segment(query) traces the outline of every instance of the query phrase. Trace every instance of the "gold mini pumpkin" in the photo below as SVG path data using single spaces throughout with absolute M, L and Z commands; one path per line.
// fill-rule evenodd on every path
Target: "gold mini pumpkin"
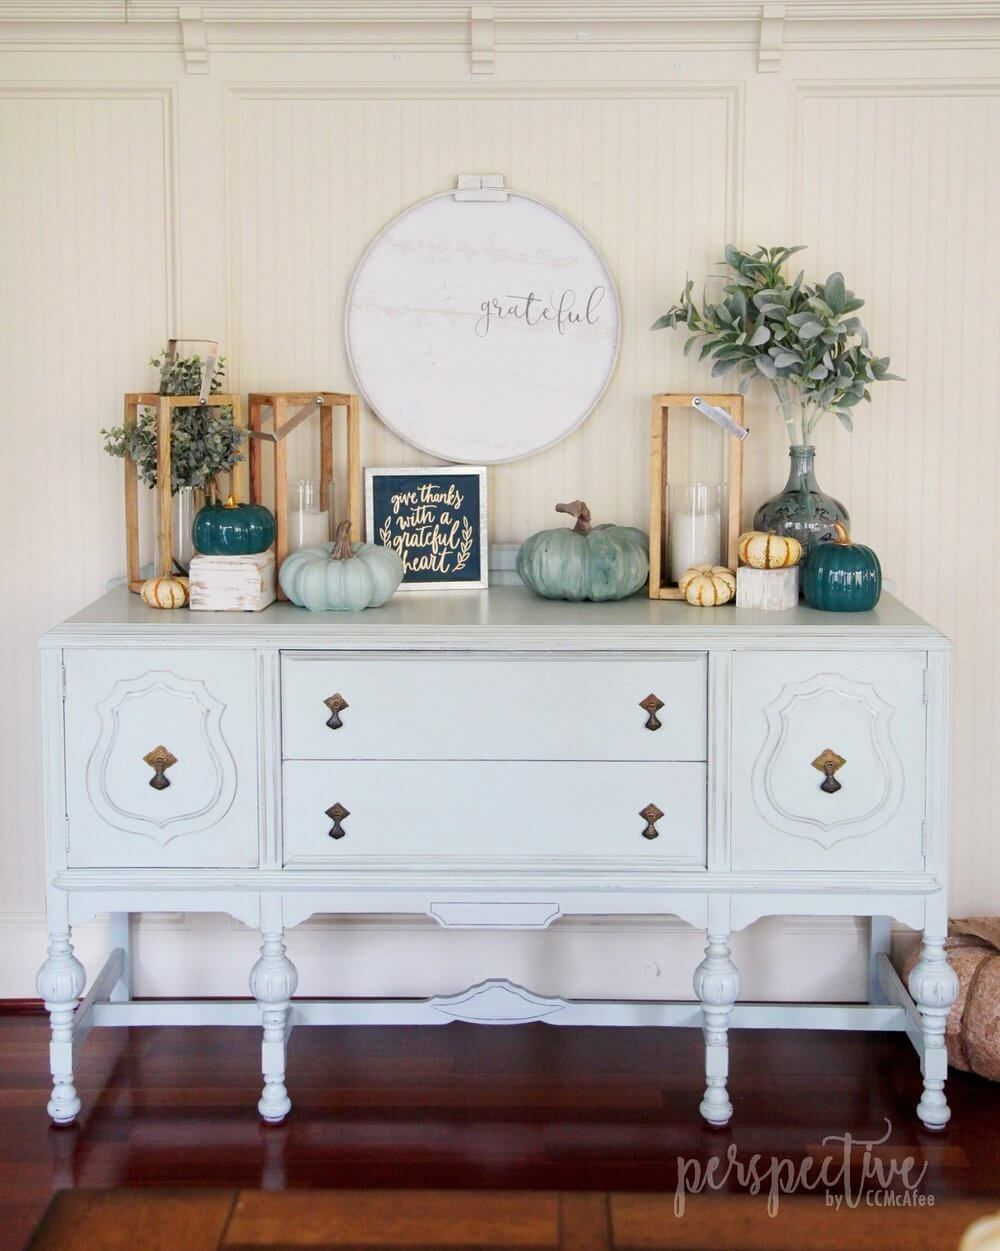
M 792 537 L 754 531 L 739 536 L 738 551 L 740 562 L 756 569 L 778 569 L 794 566 L 801 560 L 803 552 L 800 542 Z
M 679 580 L 679 588 L 690 605 L 702 607 L 711 607 L 723 605 L 732 599 L 736 590 L 736 580 L 734 574 L 725 566 L 705 564 L 692 567 L 683 573 Z
M 147 579 L 142 584 L 141 597 L 147 606 L 159 609 L 174 609 L 182 607 L 189 601 L 189 579 L 180 577 L 162 576 Z

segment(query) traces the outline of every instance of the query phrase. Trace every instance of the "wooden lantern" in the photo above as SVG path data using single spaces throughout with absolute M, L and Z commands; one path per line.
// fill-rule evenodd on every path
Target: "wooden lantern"
M 157 447 L 156 522 L 156 548 L 155 571 L 157 576 L 169 576 L 173 571 L 173 543 L 170 481 L 172 421 L 174 409 L 204 406 L 221 410 L 231 406 L 235 427 L 244 429 L 240 395 L 220 392 L 209 395 L 165 396 L 154 393 L 129 393 L 124 396 L 124 426 L 128 432 L 137 427 L 139 408 L 151 407 L 156 413 Z M 130 590 L 139 594 L 143 583 L 140 572 L 138 510 L 139 484 L 137 463 L 126 455 L 124 462 L 127 582 Z M 239 501 L 245 496 L 245 462 L 239 462 L 230 471 L 230 493 Z
M 658 394 L 653 397 L 652 417 L 650 527 L 650 562 L 649 597 L 656 599 L 684 599 L 683 594 L 677 585 L 666 582 L 669 522 L 669 509 L 667 503 L 668 465 L 668 434 L 669 412 L 670 408 L 691 407 L 696 395 L 692 394 Z M 727 459 L 727 508 L 724 541 L 725 564 L 735 573 L 738 567 L 738 545 L 742 504 L 743 440 L 726 433 Z M 726 410 L 739 425 L 743 425 L 743 396 L 736 394 L 706 395 L 700 397 L 708 404 Z
M 347 503 L 352 537 L 356 542 L 362 539 L 363 515 L 360 456 L 360 420 L 358 395 L 327 392 L 274 392 L 270 393 L 251 393 L 248 397 L 250 448 L 250 498 L 253 503 L 264 503 L 262 443 L 270 443 L 274 449 L 274 511 L 276 523 L 275 555 L 278 569 L 288 552 L 287 448 L 284 441 L 292 430 L 318 412 L 320 419 L 320 465 L 321 507 L 329 510 L 329 484 L 333 479 L 333 410 L 338 407 L 346 410 L 347 470 Z M 272 431 L 264 431 L 263 424 L 263 409 L 271 409 L 273 416 Z M 289 409 L 296 407 L 299 412 L 289 415 Z M 286 598 L 279 588 L 279 599 Z

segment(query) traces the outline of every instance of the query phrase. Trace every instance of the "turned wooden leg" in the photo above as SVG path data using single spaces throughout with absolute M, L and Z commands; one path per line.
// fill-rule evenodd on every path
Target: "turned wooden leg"
M 39 970 L 36 980 L 37 992 L 43 1000 L 51 1022 L 50 1064 L 53 1086 L 47 1110 L 53 1122 L 60 1125 L 72 1123 L 82 1107 L 73 1081 L 73 1015 L 86 981 L 84 969 L 73 953 L 69 926 L 62 930 L 49 933 L 48 957 Z
M 922 1067 L 923 1091 L 917 1107 L 917 1115 L 928 1130 L 939 1130 L 945 1127 L 951 1114 L 944 1092 L 948 1063 L 945 1041 L 945 1026 L 950 1008 L 958 992 L 958 978 L 945 957 L 943 937 L 935 937 L 925 932 L 920 958 L 908 977 L 908 988 L 921 1014 L 923 1030 L 924 1052 Z
M 728 1031 L 729 1019 L 741 987 L 739 972 L 732 960 L 727 933 L 708 933 L 705 958 L 695 971 L 692 985 L 703 1009 L 703 1030 L 706 1047 L 706 1089 L 700 1107 L 701 1116 L 713 1126 L 726 1126 L 732 1117 L 733 1109 L 727 1089 L 728 1067 Z
M 285 1055 L 292 996 L 297 988 L 298 975 L 294 965 L 287 957 L 282 930 L 272 933 L 262 932 L 261 955 L 250 973 L 250 990 L 262 1009 L 263 1034 L 262 1049 L 263 1092 L 257 1106 L 262 1119 L 270 1123 L 280 1123 L 290 1111 L 291 1104 L 285 1085 Z

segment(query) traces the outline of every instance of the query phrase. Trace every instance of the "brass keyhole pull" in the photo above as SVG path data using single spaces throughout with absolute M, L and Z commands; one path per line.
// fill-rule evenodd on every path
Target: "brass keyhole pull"
M 331 715 L 325 724 L 330 728 L 335 730 L 343 727 L 343 723 L 339 714 L 350 706 L 340 693 L 337 693 L 324 700 L 325 705 L 330 711 Z
M 846 760 L 831 749 L 827 748 L 815 759 L 811 762 L 813 767 L 824 774 L 824 779 L 820 785 L 820 789 L 828 794 L 834 794 L 842 789 L 842 785 L 834 776 L 841 767 L 846 764 Z
M 662 723 L 657 716 L 658 711 L 664 707 L 664 702 L 658 698 L 655 694 L 651 693 L 644 699 L 640 703 L 640 707 L 644 709 L 649 714 L 645 724 L 645 728 L 651 731 L 655 731 L 662 727 Z
M 149 782 L 150 787 L 159 791 L 166 789 L 170 786 L 170 779 L 165 776 L 165 771 L 177 763 L 176 757 L 167 749 L 163 746 L 159 745 L 143 756 L 144 762 L 154 769 L 154 775 Z
M 339 802 L 334 804 L 326 810 L 326 815 L 332 820 L 333 824 L 331 828 L 328 832 L 329 837 L 336 839 L 342 838 L 346 835 L 346 831 L 342 826 L 341 822 L 349 816 L 350 812 Z
M 642 832 L 642 836 L 649 840 L 655 839 L 659 836 L 659 832 L 655 827 L 655 823 L 665 815 L 656 805 L 651 803 L 642 809 L 639 814 L 646 822 L 646 826 Z

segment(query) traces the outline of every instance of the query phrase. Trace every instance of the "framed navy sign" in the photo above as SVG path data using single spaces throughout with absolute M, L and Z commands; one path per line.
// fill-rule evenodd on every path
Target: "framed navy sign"
M 368 541 L 397 551 L 404 563 L 404 577 L 399 591 L 423 589 L 482 589 L 488 586 L 488 564 L 486 468 L 462 466 L 431 469 L 379 468 L 366 470 L 366 516 Z

